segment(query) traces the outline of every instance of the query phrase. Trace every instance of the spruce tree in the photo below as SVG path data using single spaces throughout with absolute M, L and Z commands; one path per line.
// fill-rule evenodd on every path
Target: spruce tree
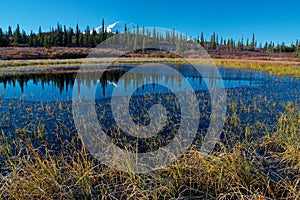
M 63 46 L 63 34 L 62 27 L 58 22 L 57 27 L 55 39 L 55 45 L 58 46 Z
M 7 33 L 8 44 L 11 45 L 12 45 L 13 41 L 13 37 L 12 30 L 11 26 L 8 27 L 8 33 L 7 31 L 8 35 Z
M 85 32 L 84 46 L 89 47 L 90 45 L 90 30 L 89 26 L 87 26 Z
M 249 50 L 252 51 L 254 51 L 256 46 L 255 37 L 254 32 L 252 35 L 252 38 Z
M 44 35 L 43 42 L 43 47 L 48 48 L 49 48 L 50 44 L 49 45 L 50 41 L 49 43 L 50 37 L 49 35 Z
M 27 44 L 27 36 L 25 30 L 22 30 L 22 35 L 21 33 L 22 40 L 22 44 Z
M 172 41 L 174 45 L 176 42 L 175 29 L 173 29 L 172 32 Z
M 68 33 L 68 39 L 67 46 L 72 46 L 73 42 L 74 33 L 73 28 L 70 27 Z
M 153 42 L 154 48 L 158 48 L 158 43 L 156 29 L 154 26 L 153 31 L 153 37 L 152 35 L 153 39 Z
M 128 31 L 126 23 L 125 22 L 124 29 L 124 33 Z
M 106 31 L 105 26 L 104 19 L 102 19 L 102 23 L 101 34 L 101 42 L 103 42 L 106 38 Z
M 33 32 L 31 29 L 31 32 L 29 36 L 28 43 L 29 46 L 33 47 Z
M 0 27 L 0 47 L 3 47 L 4 46 L 3 33 L 2 29 Z
M 204 46 L 205 41 L 203 32 L 201 32 L 200 42 L 201 46 L 205 47 Z
M 272 53 L 274 52 L 275 48 L 274 47 L 274 43 L 271 41 L 268 45 L 267 52 Z
M 68 33 L 65 25 L 64 24 L 63 37 L 63 46 L 67 46 L 68 42 Z
M 40 25 L 38 32 L 38 44 L 39 46 L 43 46 L 44 42 L 43 41 L 44 37 L 43 39 L 43 34 L 41 26 Z
M 242 39 L 239 41 L 238 41 L 236 49 L 240 51 L 242 51 L 244 48 L 244 43 L 243 45 L 244 40 L 242 36 Z
M 217 46 L 216 41 L 216 36 L 215 31 L 211 37 L 210 43 L 210 47 L 213 49 L 216 49 Z
M 17 27 L 14 33 L 14 44 L 21 44 L 22 42 L 22 38 L 20 28 L 18 24 Z
M 294 54 L 294 57 L 299 58 L 300 58 L 300 48 L 299 43 L 296 47 Z
M 78 47 L 79 47 L 80 40 L 79 42 L 80 38 L 80 31 L 78 23 L 76 25 L 76 29 L 75 42 L 75 46 Z
M 145 52 L 146 42 L 146 36 L 143 35 L 142 48 L 142 52 L 144 53 Z
M 80 33 L 79 42 L 79 47 L 82 47 L 84 44 L 84 38 L 82 33 Z
M 246 44 L 245 48 L 248 50 L 250 50 L 249 41 L 249 39 L 247 37 Z

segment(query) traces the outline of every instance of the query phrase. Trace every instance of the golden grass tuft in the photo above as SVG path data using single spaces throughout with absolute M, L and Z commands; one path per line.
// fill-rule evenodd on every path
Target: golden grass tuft
M 30 140 L 16 142 L 19 150 L 16 156 L 12 156 L 12 148 L 8 145 L 2 145 L 0 149 L 1 169 L 5 169 L 1 176 L 0 197 L 4 199 L 300 199 L 300 111 L 297 105 L 288 104 L 285 111 L 278 120 L 277 131 L 271 135 L 267 131 L 261 134 L 260 138 L 250 141 L 246 138 L 242 141 L 227 145 L 220 142 L 217 150 L 208 156 L 202 156 L 195 148 L 191 148 L 183 157 L 166 168 L 147 174 L 130 174 L 114 170 L 99 163 L 90 156 L 84 147 L 76 149 L 75 141 L 68 143 L 64 151 L 55 153 L 42 147 L 34 148 Z M 2 144 L 9 144 L 3 133 Z

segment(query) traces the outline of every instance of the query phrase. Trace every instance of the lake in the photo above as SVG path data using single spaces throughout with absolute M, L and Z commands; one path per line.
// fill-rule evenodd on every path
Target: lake
M 132 65 L 117 65 L 118 70 L 110 70 L 103 73 L 101 77 L 95 79 L 94 72 L 86 72 L 80 79 L 76 78 L 78 67 L 74 67 L 75 71 L 65 73 L 61 71 L 42 73 L 21 73 L 0 75 L 0 113 L 2 117 L 0 124 L 0 129 L 10 137 L 36 137 L 38 146 L 40 140 L 46 140 L 50 143 L 53 142 L 53 148 L 59 148 L 62 138 L 68 140 L 76 135 L 76 129 L 72 116 L 72 95 L 75 89 L 78 94 L 92 87 L 96 87 L 96 93 L 86 97 L 86 100 L 95 99 L 96 108 L 99 121 L 109 136 L 115 137 L 115 122 L 111 112 L 110 103 L 113 91 L 117 88 L 125 92 L 121 95 L 127 96 L 126 91 L 136 87 L 130 102 L 130 113 L 135 123 L 142 125 L 150 124 L 148 110 L 152 105 L 160 102 L 168 110 L 169 122 L 158 135 L 164 137 L 170 132 L 178 130 L 173 125 L 179 123 L 178 113 L 181 113 L 176 106 L 176 99 L 168 87 L 176 87 L 179 93 L 186 92 L 187 88 L 182 85 L 182 79 L 176 75 L 154 67 L 148 69 L 142 73 L 128 72 L 136 66 Z M 276 123 L 287 102 L 299 103 L 300 97 L 300 78 L 273 76 L 266 72 L 243 69 L 228 68 L 220 67 L 219 70 L 226 90 L 228 106 L 225 125 L 223 129 L 224 134 L 231 134 L 238 138 L 244 138 L 246 126 L 253 129 L 252 134 L 257 134 L 266 127 L 276 131 Z M 196 73 L 193 67 L 187 65 L 169 64 L 184 76 L 195 92 L 198 100 L 201 113 L 200 125 L 198 130 L 200 135 L 205 132 L 209 124 L 210 106 L 210 99 L 207 87 L 218 87 L 217 81 L 208 66 L 203 74 Z M 160 146 L 154 145 L 149 146 L 150 141 L 143 139 L 139 151 L 144 152 L 147 148 L 156 149 Z M 237 115 L 240 128 L 236 130 L 232 128 L 232 117 Z M 123 136 L 133 140 L 134 138 L 123 133 Z M 125 73 L 127 78 L 119 80 Z M 41 132 L 42 129 L 42 134 L 36 136 L 36 132 Z M 172 136 L 159 145 L 166 143 Z M 16 136 L 16 132 L 22 133 Z

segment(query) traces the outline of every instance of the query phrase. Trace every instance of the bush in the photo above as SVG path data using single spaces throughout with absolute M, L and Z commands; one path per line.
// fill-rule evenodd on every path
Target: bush
M 300 49 L 296 50 L 294 53 L 294 57 L 296 58 L 300 58 Z

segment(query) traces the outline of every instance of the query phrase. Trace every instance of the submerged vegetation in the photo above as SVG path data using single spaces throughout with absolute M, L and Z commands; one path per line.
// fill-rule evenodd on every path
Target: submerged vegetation
M 135 174 L 118 171 L 103 164 L 90 153 L 77 132 L 73 119 L 71 98 L 53 100 L 45 93 L 34 93 L 22 95 L 20 99 L 12 97 L 0 99 L 1 129 L 0 144 L 0 199 L 190 199 L 300 199 L 300 112 L 298 99 L 299 93 L 298 78 L 267 77 L 266 73 L 257 74 L 252 71 L 247 75 L 225 70 L 224 83 L 229 85 L 226 89 L 228 101 L 227 115 L 220 140 L 208 156 L 201 155 L 198 150 L 201 146 L 202 140 L 210 120 L 210 106 L 209 91 L 200 89 L 203 79 L 187 67 L 188 79 L 198 85 L 193 85 L 198 99 L 201 119 L 197 137 L 189 150 L 176 161 L 167 167 L 147 174 Z M 75 86 L 79 92 L 92 86 L 98 86 L 98 93 L 103 93 L 99 101 L 92 102 L 97 111 L 98 119 L 104 130 L 114 143 L 133 153 L 156 149 L 167 144 L 173 139 L 179 124 L 179 105 L 174 96 L 166 92 L 161 99 L 147 90 L 144 95 L 138 94 L 130 99 L 130 113 L 134 123 L 144 125 L 150 121 L 148 111 L 152 103 L 169 104 L 164 107 L 174 115 L 168 115 L 168 123 L 157 136 L 142 140 L 123 134 L 115 124 L 110 109 L 111 103 L 108 93 L 115 87 L 121 87 L 117 80 L 126 72 L 121 70 L 115 75 L 107 73 L 102 76 L 102 80 L 96 80 L 88 77 L 95 72 L 86 73 L 82 80 L 76 78 L 78 85 L 74 84 L 77 70 L 83 60 L 53 60 L 1 61 L 0 65 L 5 74 L 0 78 L 5 90 L 11 86 L 18 86 L 22 93 L 27 90 L 27 84 L 48 85 L 52 94 L 58 87 L 60 94 Z M 73 35 L 58 25 L 57 30 L 52 30 L 48 33 L 31 34 L 28 42 L 48 46 L 48 41 L 53 45 L 72 46 L 81 45 L 91 47 L 95 45 L 91 39 L 103 40 L 109 35 L 104 31 L 91 34 L 87 26 L 86 34 L 76 31 Z M 216 65 L 221 66 L 252 69 L 266 71 L 276 75 L 286 75 L 300 77 L 299 65 L 295 63 L 223 60 L 215 60 Z M 251 51 L 256 50 L 255 36 L 244 50 L 243 42 L 239 42 L 236 48 L 235 42 L 231 40 L 219 42 L 215 33 L 209 42 L 205 42 L 202 34 L 199 42 L 208 49 L 224 48 Z M 170 82 L 179 86 L 181 82 L 177 77 L 161 76 L 149 74 L 130 74 L 128 79 L 124 79 L 124 90 L 132 84 L 138 86 L 150 80 Z M 133 59 L 129 57 L 115 60 L 111 65 L 137 64 L 143 63 L 168 62 L 185 65 L 184 59 L 172 58 L 138 58 Z M 37 65 L 41 69 L 51 69 L 51 66 L 69 66 L 76 71 L 65 73 L 23 74 L 22 70 L 35 71 Z M 158 40 L 168 40 L 174 44 L 187 39 L 182 36 L 172 37 L 172 33 L 167 32 L 166 37 L 155 35 Z M 111 60 L 104 58 L 97 60 L 84 60 L 84 64 L 110 64 Z M 4 36 L 18 47 L 21 41 L 17 29 L 14 36 Z M 211 60 L 190 59 L 193 64 L 212 64 Z M 146 84 L 139 87 L 140 91 L 148 87 L 155 89 L 155 84 Z M 180 45 L 176 45 L 176 51 L 183 51 Z M 143 33 L 140 42 L 144 43 L 146 37 Z M 268 45 L 266 51 L 276 51 Z M 177 71 L 181 73 L 183 66 L 179 65 Z M 12 75 L 20 69 L 21 74 Z M 213 85 L 215 80 L 208 81 Z M 189 98 L 184 96 L 188 104 Z M 134 35 L 131 39 L 138 40 Z
M 116 170 L 103 164 L 92 155 L 77 134 L 73 121 L 71 101 L 62 101 L 36 102 L 23 99 L 1 99 L 0 112 L 2 118 L 0 122 L 1 131 L 0 142 L 0 198 L 5 199 L 194 199 L 300 199 L 300 193 L 300 110 L 298 98 L 299 94 L 296 86 L 298 82 L 285 81 L 284 77 L 258 77 L 258 74 L 267 74 L 252 71 L 248 74 L 233 73 L 234 69 L 226 69 L 224 77 L 233 82 L 237 76 L 243 81 L 250 79 L 254 87 L 247 87 L 227 88 L 228 104 L 225 124 L 221 138 L 212 152 L 207 157 L 199 154 L 199 147 L 201 143 L 201 136 L 185 154 L 166 168 L 144 174 L 132 174 Z M 120 136 L 120 130 L 111 122 L 110 99 L 105 97 L 92 103 L 96 108 L 100 123 L 104 125 L 108 134 L 116 138 L 115 142 L 125 146 L 129 152 L 141 151 L 145 148 L 156 148 L 167 142 L 169 138 L 163 135 L 154 140 L 150 139 L 140 143 Z M 172 113 L 176 113 L 177 106 L 174 95 L 147 94 L 131 97 L 131 113 L 136 122 L 148 120 L 147 112 L 153 103 L 162 102 L 168 103 Z M 17 76 L 8 76 L 0 82 L 11 84 L 23 83 L 24 87 L 32 80 L 46 84 L 51 81 L 61 90 L 74 83 L 75 74 L 61 75 L 52 74 L 32 75 L 23 75 Z M 202 125 L 209 121 L 209 100 L 208 91 L 195 91 L 199 101 Z M 130 83 L 139 85 L 146 79 L 155 79 L 151 75 L 139 74 L 132 74 L 124 83 L 130 88 Z M 111 72 L 104 75 L 100 81 L 99 87 L 111 82 L 115 82 L 125 73 L 121 71 L 115 75 Z M 86 72 L 85 85 L 98 83 L 96 79 L 89 79 L 90 74 Z M 175 81 L 174 77 L 165 76 L 171 82 Z M 194 76 L 194 71 L 186 70 Z M 201 80 L 194 77 L 197 83 Z M 254 84 L 260 80 L 260 85 Z M 178 70 L 183 69 L 178 65 Z M 162 79 L 156 75 L 156 79 Z M 252 81 L 251 77 L 257 77 Z M 104 92 L 99 89 L 99 93 Z
M 64 142 L 62 149 L 55 153 L 47 147 L 47 141 L 43 141 L 44 145 L 36 146 L 34 139 L 29 139 L 30 132 L 23 130 L 18 131 L 19 138 L 11 142 L 2 130 L 1 144 L 0 148 L 1 170 L 0 180 L 1 184 L 0 191 L 0 197 L 4 199 L 96 199 L 129 199 L 183 199 L 187 198 L 212 199 L 300 199 L 300 193 L 300 140 L 300 111 L 298 105 L 293 105 L 288 103 L 276 124 L 276 131 L 271 134 L 269 129 L 265 129 L 257 135 L 255 129 L 262 125 L 258 123 L 254 126 L 246 128 L 247 136 L 242 140 L 238 141 L 230 139 L 225 134 L 223 142 L 218 143 L 218 147 L 211 155 L 202 157 L 195 148 L 192 148 L 177 161 L 166 168 L 147 174 L 130 174 L 112 169 L 101 164 L 90 155 L 82 144 L 80 138 L 76 137 L 68 142 Z M 239 128 L 239 119 L 233 115 L 226 118 L 232 127 Z M 42 138 L 45 131 L 40 125 L 33 134 Z M 233 103 L 231 108 L 235 109 Z

